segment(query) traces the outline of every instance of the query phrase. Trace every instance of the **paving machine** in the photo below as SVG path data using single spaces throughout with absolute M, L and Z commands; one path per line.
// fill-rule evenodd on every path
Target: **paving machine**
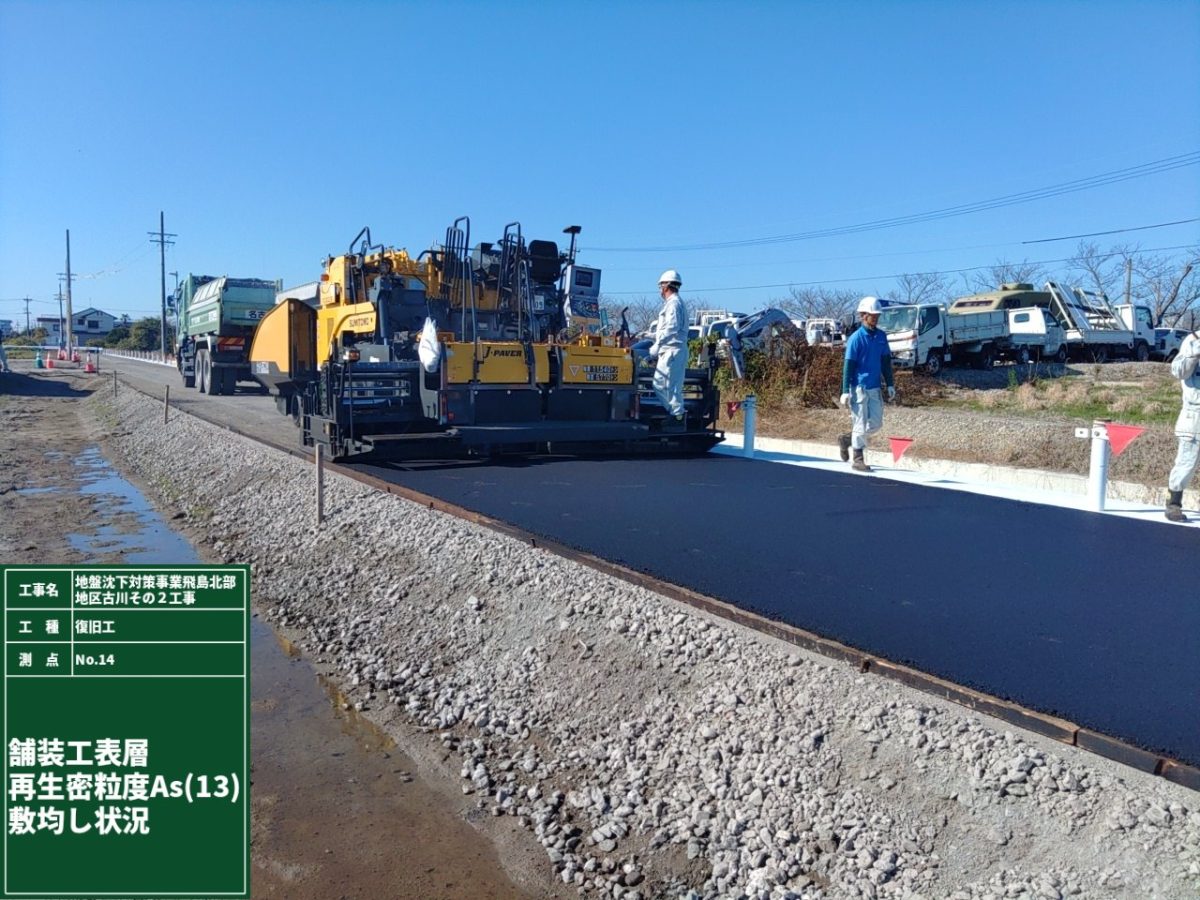
M 315 300 L 284 295 L 256 329 L 250 353 L 252 374 L 275 395 L 278 407 L 296 421 L 304 446 L 320 444 L 333 459 L 368 453 L 390 457 L 431 458 L 508 453 L 705 452 L 724 438 L 716 426 L 720 403 L 713 376 L 718 360 L 706 352 L 697 368 L 687 370 L 685 430 L 662 430 L 666 415 L 651 386 L 652 371 L 642 352 L 630 346 L 629 328 L 612 329 L 599 305 L 600 270 L 576 263 L 576 225 L 565 229 L 571 244 L 564 253 L 555 241 L 525 239 L 519 222 L 507 225 L 499 242 L 471 245 L 469 220 L 463 217 L 447 229 L 444 242 L 412 259 L 405 250 L 376 245 L 365 227 L 344 255 L 328 258 Z

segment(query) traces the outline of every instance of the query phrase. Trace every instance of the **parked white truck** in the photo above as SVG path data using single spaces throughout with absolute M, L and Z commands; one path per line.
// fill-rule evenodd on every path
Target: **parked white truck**
M 898 368 L 923 368 L 931 374 L 938 374 L 945 365 L 960 365 L 988 369 L 1000 358 L 1025 363 L 1032 358 L 1066 358 L 1062 330 L 1051 316 L 1041 314 L 1031 285 L 1004 285 L 997 291 L 960 298 L 949 305 L 933 303 L 888 306 L 882 313 L 878 326 L 887 333 L 894 366 Z
M 1050 298 L 1050 310 L 1062 323 L 1066 332 L 1069 354 L 1073 360 L 1103 362 L 1110 358 L 1130 358 L 1142 361 L 1149 359 L 1155 339 L 1151 313 L 1147 307 L 1131 304 L 1113 306 L 1104 294 L 1078 288 L 1065 288 L 1054 282 L 1047 282 L 1045 286 Z

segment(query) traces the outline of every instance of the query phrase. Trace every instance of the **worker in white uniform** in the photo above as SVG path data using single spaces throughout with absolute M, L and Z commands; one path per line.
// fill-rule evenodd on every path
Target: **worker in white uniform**
M 688 358 L 688 326 L 686 310 L 678 292 L 683 280 L 676 270 L 668 269 L 659 278 L 659 288 L 663 303 L 655 325 L 653 342 L 649 350 L 649 358 L 657 360 L 653 377 L 653 387 L 667 414 L 663 426 L 664 430 L 685 430 L 686 424 L 683 391 Z
M 1174 429 L 1178 442 L 1177 455 L 1168 479 L 1169 496 L 1164 516 L 1169 520 L 1177 522 L 1187 521 L 1182 508 L 1182 495 L 1191 480 L 1200 460 L 1200 369 L 1200 332 L 1193 332 L 1184 339 L 1176 357 L 1171 365 L 1172 376 L 1180 380 L 1182 391 L 1182 406 Z

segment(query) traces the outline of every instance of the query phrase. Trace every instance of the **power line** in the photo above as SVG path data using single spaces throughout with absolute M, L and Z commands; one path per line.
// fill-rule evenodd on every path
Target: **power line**
M 698 294 L 745 290 L 758 290 L 813 286 L 827 284 L 849 283 L 897 278 L 906 276 L 957 274 L 994 268 L 996 263 L 952 269 L 867 275 L 841 278 L 829 278 L 812 281 L 793 281 L 784 283 L 710 288 L 691 288 L 687 293 Z M 1142 255 L 1148 253 L 1184 249 L 1190 249 L 1196 245 L 1186 244 L 1166 247 L 1149 248 L 1132 253 L 1131 255 Z M 1076 257 L 1067 257 L 1056 259 L 1021 261 L 1026 265 L 1048 265 L 1058 263 L 1070 262 Z M 646 290 L 636 291 L 604 292 L 611 296 L 626 296 L 647 294 Z
M 588 246 L 587 252 L 678 252 L 758 246 L 853 234 L 931 221 L 1061 196 L 1067 194 L 1200 164 L 1200 150 L 1058 184 L 980 201 L 896 217 L 875 220 L 849 225 L 776 236 L 683 245 L 624 247 Z
M 885 251 L 876 253 L 813 257 L 799 259 L 759 261 L 705 265 L 688 265 L 688 270 L 727 270 L 739 268 L 794 265 L 888 258 L 906 255 L 920 255 L 981 250 L 1008 247 L 1018 244 L 1027 244 L 1085 237 L 1094 235 L 1077 235 L 1068 237 L 1026 241 L 1009 241 L 998 243 L 981 244 L 946 247 Z M 1112 234 L 1158 228 L 1200 221 L 1200 217 L 1155 225 L 1130 227 L 1095 233 L 1095 235 Z M 606 266 L 605 272 L 645 272 L 645 266 Z
M 1031 244 L 1069 240 L 1146 230 L 1196 222 L 1200 221 L 1200 217 L 1159 224 L 1111 230 L 1053 238 L 1023 241 L 1022 244 Z

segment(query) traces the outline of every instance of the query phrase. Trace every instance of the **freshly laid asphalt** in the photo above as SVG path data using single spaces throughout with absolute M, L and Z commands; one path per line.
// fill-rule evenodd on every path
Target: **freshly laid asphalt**
M 354 467 L 633 569 L 888 659 L 1080 725 L 1192 765 L 1200 765 L 1200 593 L 1195 573 L 1200 557 L 1195 530 L 849 474 L 710 455 L 683 459 L 552 459 L 505 463 L 358 465 Z

